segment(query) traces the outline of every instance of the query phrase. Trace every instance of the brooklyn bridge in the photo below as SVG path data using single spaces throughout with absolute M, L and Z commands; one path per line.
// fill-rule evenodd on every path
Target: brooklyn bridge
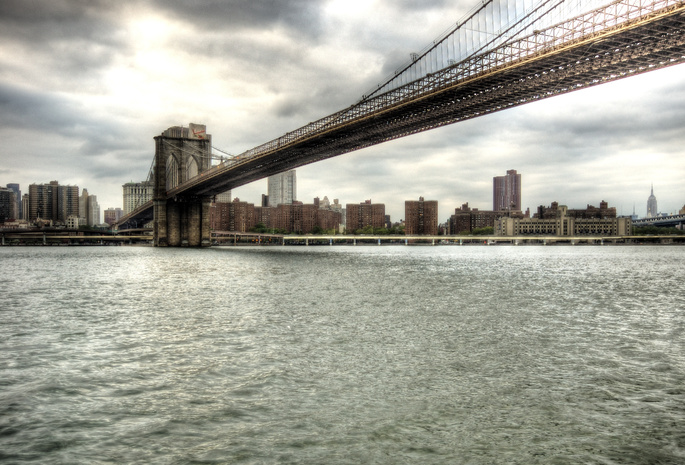
M 685 58 L 685 1 L 667 0 L 632 0 L 604 1 L 537 0 L 533 2 L 510 0 L 486 0 L 476 6 L 467 17 L 400 68 L 369 93 L 350 106 L 213 166 L 211 138 L 200 125 L 187 128 L 170 128 L 155 138 L 155 154 L 152 173 L 155 188 L 153 200 L 137 208 L 118 223 L 119 228 L 153 221 L 155 246 L 210 246 L 209 205 L 215 195 L 277 173 L 388 141 L 558 95 L 682 63 Z

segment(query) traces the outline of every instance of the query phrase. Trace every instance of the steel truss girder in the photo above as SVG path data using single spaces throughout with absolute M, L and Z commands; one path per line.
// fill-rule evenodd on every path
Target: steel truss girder
M 294 168 L 387 141 L 557 95 L 684 62 L 685 52 L 685 12 L 681 9 L 675 13 L 610 33 L 522 61 L 437 90 L 407 102 L 361 117 L 356 120 L 246 161 L 226 170 L 225 175 L 216 176 L 195 186 L 185 186 L 185 191 L 212 195 L 288 169 Z

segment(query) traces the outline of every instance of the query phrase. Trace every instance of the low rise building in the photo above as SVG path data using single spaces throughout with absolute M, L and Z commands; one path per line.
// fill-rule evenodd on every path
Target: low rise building
M 467 202 L 459 208 L 455 209 L 455 214 L 450 217 L 449 226 L 450 235 L 462 234 L 469 233 L 477 229 L 488 227 L 494 227 L 498 219 L 503 217 L 522 218 L 530 213 L 527 211 L 525 216 L 520 210 L 512 211 L 506 210 L 494 211 L 480 210 L 476 208 L 470 208 Z
M 80 221 L 79 217 L 75 215 L 72 215 L 67 218 L 66 223 L 66 228 L 69 229 L 74 230 L 79 229 Z
M 565 206 L 554 202 L 551 207 L 543 212 L 542 217 L 524 218 L 501 217 L 496 221 L 494 233 L 498 236 L 556 236 L 560 237 L 583 236 L 615 236 L 630 235 L 632 231 L 632 220 L 627 217 L 616 218 L 614 208 L 612 218 L 610 209 L 605 209 L 607 216 L 602 217 L 595 207 L 589 206 L 583 214 L 580 210 L 570 210 Z M 552 218 L 551 211 L 555 212 Z
M 599 208 L 588 204 L 585 209 L 568 209 L 566 206 L 559 206 L 558 202 L 552 202 L 549 207 L 539 206 L 537 213 L 533 216 L 540 219 L 553 219 L 559 217 L 559 209 L 562 207 L 565 209 L 565 216 L 582 219 L 593 218 L 599 219 L 608 218 L 616 218 L 616 207 L 608 207 L 608 202 L 601 200 Z

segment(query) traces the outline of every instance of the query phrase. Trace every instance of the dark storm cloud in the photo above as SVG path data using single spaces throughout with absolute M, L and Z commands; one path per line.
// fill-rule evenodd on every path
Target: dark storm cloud
M 66 51 L 59 48 L 74 41 L 86 41 L 92 44 L 100 44 L 113 47 L 123 45 L 117 24 L 112 19 L 122 10 L 120 2 L 115 2 L 92 0 L 32 0 L 28 1 L 14 0 L 3 0 L 0 4 L 0 34 L 9 40 L 44 50 L 58 52 Z M 32 58 L 18 56 L 17 59 L 28 59 Z M 79 49 L 73 49 L 74 54 L 78 53 Z
M 186 20 L 207 31 L 214 29 L 225 30 L 238 29 L 267 28 L 279 25 L 306 35 L 311 35 L 315 36 L 321 33 L 319 3 L 308 0 L 255 0 L 251 1 L 237 0 L 218 0 L 196 1 L 174 0 L 155 0 L 148 3 L 156 10 L 182 20 Z
M 78 104 L 50 93 L 27 91 L 21 87 L 0 83 L 0 123 L 3 127 L 33 129 L 38 129 L 44 132 L 59 132 L 66 127 L 74 127 L 86 122 L 80 115 L 84 115 L 85 109 Z
M 87 156 L 95 156 L 127 148 L 133 141 L 127 139 L 126 135 L 129 131 L 120 126 L 113 120 L 105 120 L 92 116 L 92 109 L 86 107 L 78 101 L 56 96 L 48 93 L 28 91 L 18 87 L 0 83 L 0 125 L 5 128 L 10 128 L 24 130 L 38 130 L 43 136 L 56 135 L 79 141 L 80 153 Z
M 125 37 L 114 18 L 119 10 L 116 6 L 119 2 L 91 1 L 40 0 L 27 1 L 5 0 L 0 3 L 0 42 L 15 55 L 3 61 L 4 75 L 25 85 L 32 85 L 68 92 L 75 90 L 90 91 L 101 88 L 101 70 L 111 64 L 115 57 L 127 49 Z
M 0 22 L 7 24 L 15 24 L 22 27 L 26 27 L 35 24 L 49 24 L 71 26 L 81 23 L 94 12 L 107 10 L 117 3 L 105 0 L 3 0 L 0 4 Z M 64 32 L 66 28 L 60 28 L 52 33 L 60 34 Z

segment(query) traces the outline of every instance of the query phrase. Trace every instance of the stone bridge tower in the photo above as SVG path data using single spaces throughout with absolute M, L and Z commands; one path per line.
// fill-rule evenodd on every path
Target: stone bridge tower
M 167 199 L 167 191 L 202 173 L 211 167 L 211 135 L 206 134 L 205 126 L 191 123 L 188 128 L 175 126 L 168 129 L 159 136 L 154 137 L 155 142 L 154 187 L 153 201 L 154 209 L 153 223 L 154 245 L 161 247 L 169 246 L 173 247 L 186 246 L 193 247 L 210 246 L 210 225 L 209 216 L 211 197 L 177 196 Z

